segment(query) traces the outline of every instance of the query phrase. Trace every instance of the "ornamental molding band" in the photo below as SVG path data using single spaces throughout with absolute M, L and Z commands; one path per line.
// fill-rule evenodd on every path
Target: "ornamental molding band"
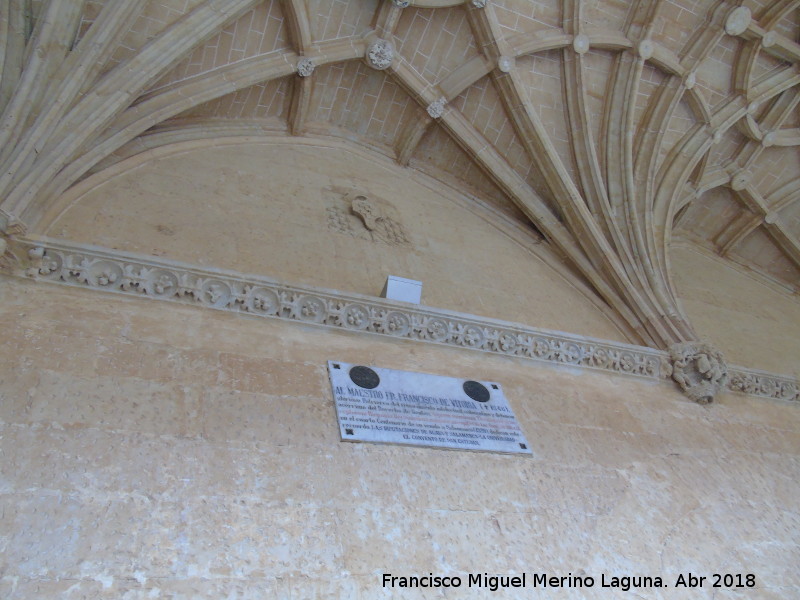
M 672 378 L 676 381 L 687 396 L 701 404 L 711 403 L 716 395 L 727 381 L 728 373 L 727 365 L 722 354 L 707 342 L 681 342 L 670 347 L 670 353 L 673 363 Z
M 754 396 L 787 401 L 800 401 L 800 384 L 792 378 L 764 371 L 728 365 L 728 371 L 727 390 Z
M 13 240 L 13 250 L 17 258 L 10 273 L 40 281 L 200 306 L 233 312 L 456 347 L 545 362 L 568 367 L 589 369 L 656 380 L 672 377 L 677 381 L 698 381 L 703 390 L 725 385 L 731 391 L 780 400 L 800 401 L 800 385 L 791 377 L 733 366 L 726 368 L 720 354 L 708 346 L 697 342 L 687 344 L 690 350 L 675 351 L 675 366 L 670 368 L 670 354 L 655 349 L 534 328 L 518 324 L 357 294 L 284 284 L 268 278 L 197 266 L 75 243 L 39 238 Z M 687 392 L 701 398 L 709 395 Z

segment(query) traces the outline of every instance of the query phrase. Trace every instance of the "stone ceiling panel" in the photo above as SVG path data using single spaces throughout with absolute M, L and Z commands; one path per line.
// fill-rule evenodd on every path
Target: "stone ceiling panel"
M 745 265 L 751 264 L 774 279 L 787 285 L 797 286 L 798 281 L 800 281 L 800 271 L 775 244 L 775 243 L 761 226 L 748 236 L 731 254 Z
M 521 33 L 529 33 L 542 30 L 561 27 L 561 8 L 557 2 L 522 0 L 508 0 L 501 3 L 496 3 L 494 10 L 501 28 L 506 35 L 511 35 Z
M 528 106 L 538 116 L 544 127 L 549 140 L 555 149 L 560 160 L 573 181 L 577 181 L 572 148 L 570 142 L 569 129 L 562 92 L 562 50 L 552 50 L 528 56 L 519 57 L 516 62 L 518 75 L 524 87 L 523 91 L 529 102 Z
M 662 7 L 655 16 L 652 29 L 650 35 L 652 39 L 677 54 L 686 47 L 694 35 L 707 24 L 709 5 L 701 0 L 670 0 L 662 3 Z
M 783 123 L 782 127 L 783 129 L 794 128 L 800 126 L 800 110 L 794 110 L 793 112 L 792 110 Z M 800 95 L 800 89 L 795 88 L 794 93 L 796 95 Z
M 642 74 L 635 102 L 634 120 L 633 125 L 635 130 L 645 125 L 642 120 L 644 115 L 658 96 L 657 92 L 666 79 L 664 72 L 646 62 L 642 70 Z
M 790 66 L 790 63 L 779 59 L 764 52 L 759 52 L 751 74 L 752 80 L 756 82 L 761 81 L 770 75 L 778 71 L 785 69 Z
M 625 24 L 631 5 L 628 0 L 584 0 L 582 8 L 584 22 L 591 25 L 592 29 L 596 28 L 617 31 L 624 31 Z
M 796 41 L 800 41 L 800 8 L 788 12 L 786 16 L 779 20 L 774 30 L 790 39 Z
M 177 116 L 176 119 L 189 118 L 253 119 L 263 119 L 278 118 L 284 120 L 288 117 L 289 102 L 287 101 L 291 94 L 291 78 L 282 78 L 266 83 L 248 87 L 196 107 Z
M 428 129 L 420 142 L 412 159 L 411 165 L 434 176 L 444 173 L 448 175 L 448 181 L 454 183 L 460 181 L 473 188 L 478 196 L 486 200 L 491 205 L 504 213 L 519 219 L 522 223 L 527 220 L 517 208 L 508 200 L 506 195 L 498 187 L 452 139 L 452 138 L 441 126 L 435 125 Z
M 89 0 L 84 3 L 80 24 L 76 38 L 76 44 L 81 40 L 88 29 L 96 19 L 102 8 L 105 4 L 107 0 Z
M 314 86 L 310 102 L 309 123 L 325 123 L 351 133 L 371 140 L 387 148 L 393 147 L 404 124 L 422 118 L 422 109 L 409 97 L 408 93 L 383 72 L 372 69 L 361 61 L 351 61 L 318 68 L 315 72 Z
M 756 188 L 768 198 L 771 191 L 779 189 L 792 180 L 797 180 L 800 175 L 800 150 L 796 147 L 792 148 L 768 147 L 762 149 L 754 163 L 750 168 L 753 174 L 752 181 Z
M 143 0 L 147 2 L 135 21 L 124 35 L 106 63 L 104 71 L 107 71 L 136 54 L 145 44 L 193 9 L 202 4 L 204 0 Z
M 659 158 L 659 164 L 669 150 L 673 148 L 692 127 L 698 122 L 693 111 L 685 100 L 681 100 L 678 104 L 672 116 L 668 121 L 662 145 L 660 149 Z
M 714 165 L 725 165 L 731 161 L 738 152 L 749 140 L 735 127 L 731 127 L 725 131 L 719 142 L 712 145 L 709 153 L 710 157 L 709 162 Z
M 680 228 L 690 232 L 699 239 L 713 240 L 728 228 L 744 210 L 740 202 L 733 197 L 730 188 L 721 186 L 713 189 L 703 194 L 689 205 L 685 213 L 680 219 Z
M 153 86 L 152 90 L 207 72 L 214 68 L 244 60 L 244 59 L 284 49 L 289 47 L 289 41 L 279 0 L 272 0 L 263 3 L 228 25 L 218 34 L 201 44 L 185 59 Z
M 618 56 L 617 52 L 597 50 L 591 50 L 583 55 L 585 90 L 585 98 L 590 119 L 591 133 L 599 152 L 601 142 L 601 129 L 604 119 L 604 114 L 607 109 L 605 100 L 610 78 L 613 72 L 613 68 Z
M 398 51 L 425 80 L 432 83 L 439 82 L 461 65 L 479 55 L 475 44 L 465 10 L 459 7 L 450 10 L 434 9 L 419 9 L 407 8 L 402 11 L 395 33 L 398 43 Z
M 723 36 L 707 58 L 700 64 L 697 70 L 697 87 L 710 107 L 714 110 L 718 110 L 721 105 L 728 100 L 732 91 L 734 71 L 732 67 L 740 45 L 740 41 L 730 36 Z
M 532 161 L 515 132 L 512 123 L 508 118 L 505 108 L 491 79 L 487 76 L 478 81 L 452 102 L 453 106 L 459 110 L 474 124 L 476 128 L 504 157 L 515 171 L 526 180 L 532 177 L 533 166 Z
M 385 0 L 360 0 L 356 2 L 349 0 L 297 0 L 306 4 L 309 19 L 314 40 L 325 41 L 349 37 L 359 34 L 368 29 L 379 2 L 383 2 Z

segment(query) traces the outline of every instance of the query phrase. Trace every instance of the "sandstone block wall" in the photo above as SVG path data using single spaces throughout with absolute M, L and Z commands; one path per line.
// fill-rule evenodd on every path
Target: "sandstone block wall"
M 525 245 L 535 239 L 528 229 L 515 235 L 509 221 L 489 221 L 479 207 L 423 174 L 341 142 L 323 141 L 308 143 L 276 139 L 268 143 L 198 143 L 199 147 L 175 147 L 171 156 L 140 156 L 105 172 L 95 186 L 79 186 L 69 209 L 44 233 L 52 237 L 275 278 L 282 281 L 378 296 L 389 274 L 423 282 L 422 303 L 431 306 L 620 341 L 629 341 L 590 293 L 581 293 L 561 263 L 551 267 Z M 363 195 L 374 209 L 372 229 L 352 209 L 352 200 Z
M 260 598 L 629 598 L 630 592 L 599 588 L 600 576 L 658 575 L 671 585 L 679 574 L 754 573 L 755 590 L 672 589 L 636 591 L 642 598 L 737 598 L 784 599 L 799 596 L 800 411 L 793 405 L 726 394 L 708 408 L 691 403 L 669 384 L 559 369 L 526 361 L 181 306 L 6 278 L 0 279 L 0 322 L 4 336 L 0 366 L 0 522 L 0 598 Z M 534 458 L 340 442 L 325 366 L 328 359 L 500 382 L 533 448 Z M 431 573 L 451 576 L 471 573 L 588 574 L 598 578 L 597 587 L 583 590 L 533 589 L 490 592 L 483 590 L 388 590 L 381 587 L 381 574 L 416 575 Z
M 714 341 L 730 362 L 756 368 L 800 377 L 800 305 L 796 297 L 778 285 L 771 285 L 747 275 L 744 269 L 734 268 L 724 260 L 685 243 L 672 250 L 672 264 L 676 285 L 683 305 L 700 335 Z

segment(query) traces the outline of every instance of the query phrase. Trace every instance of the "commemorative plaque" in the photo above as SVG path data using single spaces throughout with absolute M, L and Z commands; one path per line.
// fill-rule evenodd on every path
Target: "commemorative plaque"
M 519 454 L 533 454 L 504 395 L 500 385 L 494 382 L 478 381 L 329 361 L 328 368 L 342 441 L 385 443 Z

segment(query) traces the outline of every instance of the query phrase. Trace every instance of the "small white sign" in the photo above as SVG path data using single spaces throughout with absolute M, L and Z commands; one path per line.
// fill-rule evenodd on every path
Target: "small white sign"
M 328 367 L 342 441 L 386 443 L 522 454 L 533 454 L 499 384 L 412 372 L 363 366 L 329 360 Z

